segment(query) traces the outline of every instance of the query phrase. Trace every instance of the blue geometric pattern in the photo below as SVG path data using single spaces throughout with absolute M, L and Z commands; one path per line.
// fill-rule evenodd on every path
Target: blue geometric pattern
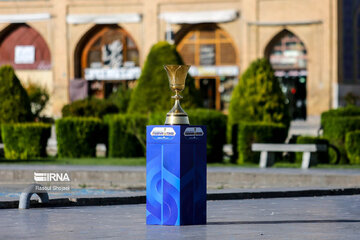
M 184 131 L 189 126 L 147 126 L 147 164 L 146 168 L 147 176 L 147 188 L 146 223 L 152 225 L 175 225 L 206 224 L 206 127 L 202 126 L 191 126 L 201 128 L 205 135 L 193 137 L 184 136 Z M 172 127 L 176 134 L 170 138 L 158 136 L 154 137 L 151 133 L 155 127 L 158 129 Z

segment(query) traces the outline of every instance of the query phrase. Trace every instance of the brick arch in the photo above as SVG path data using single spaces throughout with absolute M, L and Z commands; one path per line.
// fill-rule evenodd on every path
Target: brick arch
M 121 32 L 125 38 L 129 38 L 134 44 L 137 51 L 139 52 L 138 44 L 132 36 L 122 27 L 116 24 L 112 24 L 100 25 L 97 24 L 90 28 L 81 38 L 78 42 L 75 48 L 74 53 L 74 72 L 75 78 L 79 78 L 83 77 L 83 70 L 86 64 L 84 64 L 86 58 L 84 53 L 87 52 L 92 45 L 96 40 L 100 38 L 110 30 L 113 30 Z
M 50 51 L 46 42 L 40 34 L 33 28 L 26 24 L 11 24 L 3 30 L 0 34 L 0 65 L 8 64 L 13 66 L 14 68 L 18 70 L 22 69 L 27 70 L 32 70 L 39 69 L 46 70 L 51 69 L 51 56 Z M 31 64 L 15 64 L 15 47 L 20 45 L 30 45 L 35 47 L 35 62 Z
M 303 55 L 305 56 L 304 58 L 306 62 L 308 59 L 308 50 L 305 43 L 304 43 L 302 39 L 299 38 L 297 34 L 296 34 L 292 31 L 287 30 L 289 29 L 283 29 L 283 30 L 276 34 L 268 43 L 265 48 L 264 52 L 264 56 L 269 59 L 271 54 L 274 49 L 275 45 L 281 43 L 281 42 L 285 36 L 291 35 L 298 41 L 299 45 L 301 44 L 304 51 L 305 49 L 306 53 Z
M 275 31 L 274 36 L 273 34 L 269 40 L 265 42 L 266 45 L 261 47 L 263 47 L 263 52 L 265 57 L 268 57 L 268 52 L 271 47 L 274 43 L 274 42 L 278 40 L 282 37 L 287 33 L 291 33 L 301 40 L 301 41 L 305 46 L 306 49 L 309 50 L 309 40 L 299 36 L 301 35 L 296 31 L 297 30 L 289 26 L 286 27 L 279 31 Z M 308 53 L 309 55 L 309 52 Z
M 216 24 L 211 23 L 208 24 L 184 25 L 175 35 L 175 43 L 180 54 L 183 58 L 186 64 L 195 65 L 199 65 L 199 61 L 195 60 L 192 62 L 188 60 L 188 54 L 184 47 L 186 44 L 187 46 L 194 45 L 191 46 L 193 53 L 195 59 L 196 55 L 199 51 L 198 47 L 202 44 L 215 44 L 216 47 L 216 65 L 238 65 L 239 61 L 239 56 L 237 47 L 232 38 L 226 31 L 221 28 Z M 197 40 L 192 41 L 194 35 Z M 201 35 L 208 35 L 204 38 L 201 37 Z M 212 32 L 214 34 L 208 34 Z M 220 49 L 223 51 L 218 51 Z

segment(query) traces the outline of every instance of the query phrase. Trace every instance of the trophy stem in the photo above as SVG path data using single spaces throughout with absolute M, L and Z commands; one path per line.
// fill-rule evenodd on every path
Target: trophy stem
M 179 98 L 175 98 L 175 103 L 173 107 L 167 114 L 165 125 L 190 125 L 187 113 L 181 107 Z M 173 97 L 177 97 L 176 95 Z M 178 95 L 178 96 L 182 97 L 179 95 Z
M 179 100 L 183 98 L 179 93 L 178 91 L 175 91 L 175 95 L 171 97 L 177 100 Z

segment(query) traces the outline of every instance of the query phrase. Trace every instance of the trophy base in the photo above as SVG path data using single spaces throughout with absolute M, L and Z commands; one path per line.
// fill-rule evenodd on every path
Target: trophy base
M 179 115 L 181 116 L 173 115 L 167 115 L 165 123 L 165 125 L 187 125 L 191 124 L 189 123 L 189 119 L 187 115 Z

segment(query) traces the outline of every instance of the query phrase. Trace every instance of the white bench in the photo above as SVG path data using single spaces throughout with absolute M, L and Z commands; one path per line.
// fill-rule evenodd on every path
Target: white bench
M 252 151 L 260 151 L 261 153 L 260 158 L 260 162 L 259 167 L 264 168 L 272 166 L 274 162 L 275 156 L 274 152 L 303 152 L 301 169 L 307 169 L 312 165 L 316 165 L 316 152 L 323 152 L 327 151 L 327 146 L 324 144 L 283 144 L 261 143 L 253 143 L 252 146 Z

